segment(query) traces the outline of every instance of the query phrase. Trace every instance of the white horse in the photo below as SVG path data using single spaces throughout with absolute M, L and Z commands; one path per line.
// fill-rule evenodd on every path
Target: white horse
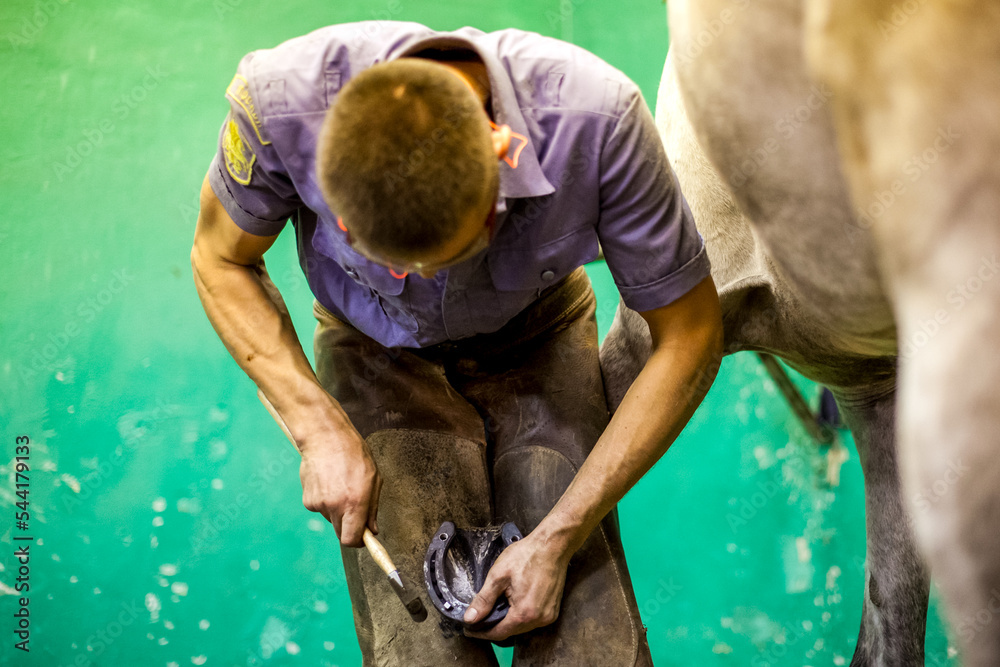
M 671 46 L 657 102 L 657 119 L 671 161 L 707 246 L 723 307 L 727 352 L 755 350 L 773 353 L 810 378 L 831 388 L 856 441 L 865 477 L 867 532 L 866 584 L 860 635 L 852 665 L 922 665 L 928 579 L 910 524 L 940 586 L 967 665 L 1000 665 L 1000 458 L 992 454 L 1000 434 L 1000 393 L 990 385 L 1000 374 L 1000 281 L 995 258 L 1000 244 L 1000 74 L 1000 8 L 972 0 L 901 0 L 894 5 L 870 0 L 670 0 Z M 649 334 L 641 317 L 621 306 L 601 352 L 610 406 L 616 407 L 649 352 Z

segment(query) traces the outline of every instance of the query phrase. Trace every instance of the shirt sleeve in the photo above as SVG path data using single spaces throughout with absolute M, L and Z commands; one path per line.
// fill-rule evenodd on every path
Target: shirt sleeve
M 253 59 L 255 54 L 251 53 L 241 60 L 236 75 L 226 91 L 226 97 L 230 104 L 230 110 L 220 130 L 218 147 L 209 169 L 210 186 L 236 224 L 246 232 L 261 236 L 272 236 L 280 232 L 290 216 L 302 203 L 268 134 L 263 119 L 263 112 L 259 105 L 253 74 Z
M 600 211 L 598 233 L 608 266 L 625 303 L 629 308 L 641 312 L 668 305 L 685 294 L 710 274 L 710 265 L 703 241 L 695 226 L 692 214 L 682 195 L 675 175 L 669 163 L 654 121 L 640 92 L 634 87 L 625 111 L 606 140 L 601 156 Z

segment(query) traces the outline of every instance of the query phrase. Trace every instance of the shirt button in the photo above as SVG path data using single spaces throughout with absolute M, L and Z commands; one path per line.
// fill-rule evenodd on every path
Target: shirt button
M 541 273 L 541 279 L 545 281 L 551 281 L 555 276 L 554 271 L 550 270 L 546 270 Z

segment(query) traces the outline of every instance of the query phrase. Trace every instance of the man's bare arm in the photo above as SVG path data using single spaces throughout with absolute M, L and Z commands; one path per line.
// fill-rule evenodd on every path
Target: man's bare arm
M 205 178 L 201 193 L 201 206 L 191 256 L 195 285 L 209 320 L 234 359 L 261 390 L 282 417 L 303 456 L 301 472 L 305 506 L 330 518 L 344 544 L 360 547 L 365 524 L 376 532 L 375 515 L 381 481 L 367 448 L 339 404 L 321 386 L 302 349 L 283 300 L 267 273 L 262 256 L 277 238 L 251 235 L 239 228 L 225 210 Z
M 652 337 L 652 353 L 609 424 L 567 490 L 539 526 L 524 539 L 508 547 L 493 566 L 482 589 L 470 606 L 477 618 L 485 618 L 499 594 L 506 594 L 511 604 L 507 617 L 487 633 L 466 633 L 497 641 L 553 622 L 558 614 L 568 562 L 603 518 L 668 449 L 696 409 L 713 382 L 723 351 L 721 311 L 713 280 L 708 277 L 675 303 L 641 314 L 648 323 Z

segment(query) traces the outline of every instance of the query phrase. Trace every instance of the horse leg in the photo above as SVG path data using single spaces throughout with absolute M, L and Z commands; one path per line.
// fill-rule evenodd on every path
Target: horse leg
M 895 394 L 891 380 L 877 388 L 868 386 L 861 390 L 835 391 L 843 415 L 854 436 L 864 474 L 867 530 L 867 549 L 865 567 L 865 591 L 860 632 L 856 650 L 851 665 L 857 667 L 880 665 L 923 665 L 925 624 L 928 604 L 929 579 L 917 552 L 902 494 L 894 438 Z

